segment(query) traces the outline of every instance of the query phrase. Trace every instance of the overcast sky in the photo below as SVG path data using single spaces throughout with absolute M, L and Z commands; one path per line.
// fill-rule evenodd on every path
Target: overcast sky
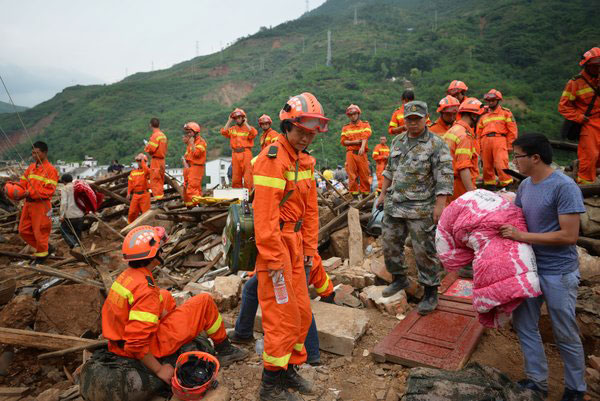
M 240 37 L 257 32 L 261 26 L 269 27 L 300 17 L 306 10 L 306 1 L 258 0 L 249 1 L 237 0 L 176 0 L 170 1 L 148 0 L 98 0 L 94 1 L 60 0 L 0 0 L 0 72 L 8 87 L 15 103 L 19 105 L 32 106 L 50 98 L 65 87 L 77 84 L 114 83 L 135 72 L 164 69 L 195 56 L 213 53 Z M 311 11 L 326 0 L 309 0 Z M 0 100 L 9 101 L 5 91 L 0 87 Z

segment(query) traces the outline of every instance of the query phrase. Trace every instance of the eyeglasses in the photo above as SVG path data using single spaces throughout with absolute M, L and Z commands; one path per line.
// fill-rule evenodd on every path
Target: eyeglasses
M 526 155 L 528 154 L 522 155 L 513 154 L 513 159 L 517 159 L 525 157 L 529 157 L 532 155 Z

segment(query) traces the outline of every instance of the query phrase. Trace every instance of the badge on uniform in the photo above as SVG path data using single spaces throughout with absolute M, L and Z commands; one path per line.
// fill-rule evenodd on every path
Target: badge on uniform
M 412 105 L 411 110 L 412 112 L 417 111 L 417 109 L 416 105 Z
M 155 286 L 154 282 L 152 278 L 153 277 L 147 276 L 146 277 L 148 284 L 149 287 L 154 288 Z

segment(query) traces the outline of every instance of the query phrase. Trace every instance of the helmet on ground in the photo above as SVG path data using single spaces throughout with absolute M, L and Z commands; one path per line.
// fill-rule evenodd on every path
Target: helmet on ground
M 355 113 L 361 114 L 361 110 L 358 105 L 352 104 L 346 109 L 346 115 L 349 115 Z
M 194 132 L 195 133 L 200 133 L 201 131 L 201 127 L 198 123 L 194 122 L 187 122 L 183 127 L 184 130 L 190 130 Z
M 582 59 L 579 63 L 581 67 L 589 62 L 596 63 L 600 63 L 600 48 L 598 47 L 594 47 L 586 52 L 582 55 Z
M 292 97 L 288 100 L 279 114 L 280 121 L 289 120 L 294 124 L 310 131 L 324 132 L 328 132 L 328 123 L 329 119 L 324 116 L 324 111 L 322 106 L 314 95 L 305 91 L 304 93 Z
M 183 353 L 178 357 L 174 373 L 171 379 L 171 387 L 174 395 L 181 400 L 188 401 L 198 400 L 202 399 L 207 391 L 218 386 L 216 379 L 220 368 L 220 363 L 216 357 L 206 352 L 193 351 Z
M 466 98 L 462 103 L 459 108 L 459 113 L 472 113 L 478 115 L 483 114 L 485 110 L 482 102 L 475 98 Z
M 453 80 L 450 84 L 447 90 L 447 93 L 451 95 L 455 94 L 461 91 L 467 91 L 468 89 L 467 85 L 462 81 L 457 80 Z
M 484 95 L 484 100 L 501 100 L 503 99 L 502 94 L 501 92 L 495 89 L 491 89 L 489 92 Z
M 439 105 L 437 112 L 457 112 L 460 105 L 460 102 L 454 97 L 449 95 L 440 100 Z
M 19 183 L 11 182 L 7 182 L 5 185 L 5 190 L 9 198 L 14 201 L 18 201 L 24 198 L 26 192 L 22 185 Z
M 231 112 L 230 117 L 232 118 L 236 118 L 242 116 L 242 117 L 246 117 L 246 114 L 244 110 L 240 108 L 236 108 L 235 110 Z
M 122 251 L 124 260 L 129 261 L 151 259 L 157 255 L 160 248 L 166 237 L 164 228 L 160 227 L 153 227 L 148 225 L 144 225 L 135 228 L 127 234 L 123 242 Z
M 259 117 L 258 122 L 260 124 L 267 123 L 272 124 L 272 121 L 271 117 L 265 114 L 264 114 Z

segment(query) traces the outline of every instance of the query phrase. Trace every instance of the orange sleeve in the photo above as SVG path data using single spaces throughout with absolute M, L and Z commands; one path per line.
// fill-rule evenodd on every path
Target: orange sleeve
M 253 168 L 254 190 L 254 198 L 253 202 L 256 246 L 261 259 L 265 261 L 268 269 L 282 269 L 285 258 L 284 253 L 285 247 L 282 240 L 280 226 L 280 203 L 283 197 L 286 184 L 284 173 L 284 168 L 278 160 L 267 157 L 263 152 L 256 160 Z
M 397 111 L 393 111 L 395 112 L 393 113 L 390 121 L 388 127 L 388 133 L 391 135 L 396 135 L 392 133 L 392 129 L 397 128 L 398 126 L 398 124 L 396 120 L 396 115 Z
M 506 110 L 507 124 L 506 122 L 508 132 L 507 135 L 507 146 L 509 151 L 512 150 L 512 143 L 517 139 L 518 135 L 518 130 L 515 118 L 510 110 Z
M 313 256 L 317 253 L 319 224 L 318 213 L 318 198 L 316 185 L 316 181 L 314 178 L 314 163 L 311 168 L 312 172 L 311 186 L 306 207 L 304 219 L 302 227 L 303 245 L 305 256 Z
M 172 295 L 168 290 L 164 289 L 160 289 L 161 314 L 161 317 L 163 313 L 168 313 L 176 309 L 176 303 Z
M 313 261 L 313 265 L 310 271 L 309 278 L 309 285 L 312 285 L 315 289 L 318 295 L 322 297 L 326 297 L 330 295 L 333 291 L 333 286 L 332 282 L 330 278 L 323 267 L 322 260 L 318 252 L 314 257 Z
M 576 81 L 572 80 L 569 80 L 565 87 L 563 92 L 559 101 L 558 109 L 559 113 L 563 115 L 564 118 L 575 122 L 582 123 L 584 119 L 585 110 L 580 109 L 575 103 L 576 98 L 577 86 Z
M 27 190 L 29 190 L 30 189 L 29 182 L 27 178 L 29 174 L 31 169 L 32 169 L 32 165 L 28 166 L 28 167 L 20 178 L 20 182 L 21 186 Z
M 257 135 L 258 133 L 257 129 L 251 126 L 250 129 L 248 138 L 250 141 L 254 139 Z
M 372 129 L 371 128 L 370 123 L 366 122 L 365 126 L 361 134 L 361 140 L 367 140 L 371 137 L 372 133 Z
M 201 140 L 194 142 L 194 146 L 193 150 L 192 155 L 195 159 L 200 159 L 205 152 L 206 154 L 206 148 L 202 142 Z
M 141 291 L 136 291 L 134 295 L 134 301 L 129 312 L 129 319 L 125 326 L 124 335 L 125 343 L 124 350 L 138 359 L 143 358 L 149 351 L 151 336 L 157 330 L 161 308 L 159 297 L 155 291 L 148 288 Z M 146 285 L 142 283 L 140 286 Z
M 157 134 L 153 133 L 151 136 L 149 141 L 145 147 L 144 151 L 148 153 L 152 156 L 156 151 L 158 147 L 158 143 L 156 138 Z
M 231 138 L 231 133 L 230 135 L 229 129 L 222 128 L 220 131 L 221 135 L 228 138 Z
M 348 146 L 344 143 L 348 138 L 344 135 L 344 131 L 342 129 L 342 133 L 340 135 L 340 144 L 343 146 Z
M 473 153 L 473 146 L 469 137 L 465 135 L 461 137 L 457 145 L 454 153 L 455 157 L 454 164 L 454 169 L 457 173 L 461 170 L 466 169 L 471 167 L 473 163 L 472 159 Z
M 132 176 L 133 171 L 132 169 L 132 173 L 131 171 L 128 178 L 128 185 L 127 194 L 130 195 L 133 190 L 135 184 L 134 181 L 133 174 Z
M 55 168 L 48 164 L 45 165 L 48 167 L 43 167 L 48 171 L 43 171 L 42 176 L 43 181 L 41 180 L 36 180 L 34 185 L 30 186 L 30 197 L 34 199 L 51 199 L 55 191 L 58 184 L 58 174 Z

